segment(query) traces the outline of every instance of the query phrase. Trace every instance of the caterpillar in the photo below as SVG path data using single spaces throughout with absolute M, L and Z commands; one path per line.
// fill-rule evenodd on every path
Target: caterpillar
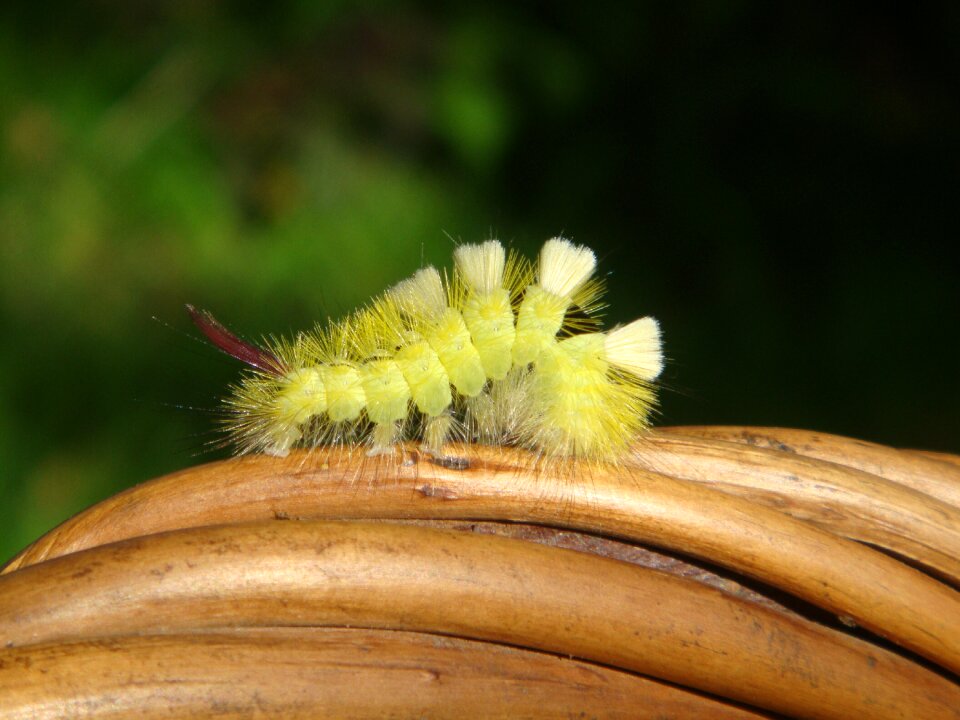
M 222 402 L 224 439 L 239 453 L 288 454 L 291 449 L 327 445 L 360 446 L 371 456 L 393 453 L 400 443 L 418 440 L 424 452 L 443 459 L 445 445 L 453 440 L 525 447 L 544 457 L 614 462 L 649 424 L 656 402 L 655 381 L 663 367 L 659 324 L 650 316 L 603 332 L 598 319 L 604 283 L 595 277 L 596 257 L 591 250 L 558 236 L 544 243 L 536 264 L 523 259 L 495 240 L 457 246 L 451 274 L 426 266 L 341 321 L 331 321 L 289 339 L 269 339 L 257 346 L 234 335 L 209 312 L 186 305 L 193 321 L 214 345 L 249 367 Z

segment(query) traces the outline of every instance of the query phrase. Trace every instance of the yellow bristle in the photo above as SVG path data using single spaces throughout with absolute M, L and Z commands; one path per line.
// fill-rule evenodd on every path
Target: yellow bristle
M 571 297 L 571 307 L 576 307 L 576 314 L 569 313 L 565 316 L 562 331 L 569 335 L 599 331 L 601 329 L 600 314 L 607 306 L 603 298 L 606 288 L 604 279 L 594 276 L 587 280 Z
M 388 291 L 389 295 L 405 313 L 417 319 L 436 320 L 443 313 L 447 306 L 446 294 L 441 277 L 436 268 L 426 267 L 416 272 L 412 277 L 398 283 Z
M 503 247 L 497 240 L 491 240 L 484 243 L 475 245 L 471 244 L 459 246 L 454 253 L 455 267 L 462 277 L 467 287 L 480 295 L 488 295 L 502 288 L 506 263 L 506 255 Z
M 615 328 L 607 334 L 605 342 L 606 360 L 612 364 L 635 375 L 640 378 L 648 381 L 656 379 L 663 369 L 663 363 L 659 325 L 654 318 L 646 317 L 634 321 L 627 325 Z
M 262 452 L 276 456 L 285 456 L 300 440 L 302 422 L 308 422 L 307 413 L 303 411 L 301 403 L 293 401 L 284 391 L 288 389 L 284 378 L 277 379 L 255 374 L 244 379 L 241 385 L 235 388 L 235 394 L 228 404 L 238 419 L 230 425 L 229 430 L 232 441 L 246 452 Z
M 559 237 L 547 241 L 541 249 L 538 276 L 540 286 L 548 292 L 561 297 L 571 297 L 592 275 L 596 266 L 596 258 L 591 250 L 583 246 L 577 246 L 563 238 Z
M 375 359 L 392 357 L 397 348 L 416 338 L 395 299 L 390 293 L 386 293 L 369 305 L 348 318 L 345 324 L 350 325 L 351 331 L 346 337 L 348 346 L 346 356 L 355 362 L 362 363 Z

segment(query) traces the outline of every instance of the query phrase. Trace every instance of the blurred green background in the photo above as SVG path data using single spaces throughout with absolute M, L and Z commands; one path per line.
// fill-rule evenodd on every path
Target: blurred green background
M 144 479 L 218 457 L 205 449 L 217 395 L 240 368 L 195 338 L 182 308 L 187 301 L 210 309 L 248 338 L 309 327 L 323 315 L 340 315 L 426 262 L 448 265 L 453 240 L 478 241 L 495 235 L 529 254 L 558 232 L 597 249 L 610 286 L 610 323 L 652 313 L 662 321 L 669 358 L 661 422 L 765 424 L 813 428 L 886 443 L 960 452 L 957 259 L 960 138 L 960 3 L 901 3 L 893 9 L 740 2 L 600 4 L 251 2 L 101 0 L 87 3 L 7 3 L 0 15 L 0 552 L 3 559 L 82 507 Z

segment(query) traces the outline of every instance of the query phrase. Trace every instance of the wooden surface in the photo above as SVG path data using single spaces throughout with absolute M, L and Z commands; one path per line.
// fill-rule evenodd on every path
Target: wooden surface
M 523 452 L 462 448 L 467 468 L 444 467 L 412 452 L 389 460 L 320 450 L 284 458 L 250 457 L 201 466 L 133 487 L 70 519 L 12 560 L 0 576 L 0 703 L 27 717 L 52 717 L 66 706 L 92 717 L 191 717 L 215 700 L 227 717 L 248 716 L 254 702 L 273 717 L 568 717 L 756 717 L 766 710 L 789 717 L 960 718 L 960 592 L 959 466 L 948 456 L 901 451 L 821 434 L 765 428 L 672 428 L 649 434 L 621 467 L 540 467 Z M 408 678 L 434 677 L 418 693 L 397 689 Z M 292 672 L 289 693 L 271 679 Z M 357 686 L 344 685 L 345 668 L 356 669 Z M 168 664 L 190 655 L 178 676 Z M 265 668 L 251 686 L 250 663 Z M 81 663 L 98 671 L 87 676 L 75 670 Z
M 572 659 L 493 644 L 408 632 L 323 628 L 264 628 L 229 632 L 125 636 L 0 651 L 0 696 L 6 699 L 3 718 L 25 720 L 130 716 L 145 720 L 200 717 L 234 718 L 273 716 L 285 718 L 378 718 L 401 717 L 462 718 L 465 707 L 482 708 L 482 718 L 567 718 L 579 715 L 608 719 L 683 717 L 713 717 L 719 720 L 745 720 L 768 717 L 633 674 Z
M 914 561 L 960 588 L 960 559 L 949 549 L 960 547 L 960 507 L 922 492 L 916 486 L 931 487 L 932 483 L 914 483 L 913 487 L 845 465 L 822 461 L 795 453 L 776 452 L 753 445 L 733 446 L 728 442 L 695 436 L 655 434 L 638 447 L 635 462 L 648 469 L 679 478 L 695 481 L 776 509 L 845 537 L 868 543 Z M 938 483 L 937 488 L 942 490 L 949 483 Z

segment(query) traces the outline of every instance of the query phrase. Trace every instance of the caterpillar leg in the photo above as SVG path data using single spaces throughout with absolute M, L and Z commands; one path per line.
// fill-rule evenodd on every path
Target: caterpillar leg
M 284 432 L 276 433 L 272 436 L 269 444 L 264 446 L 262 450 L 264 454 L 279 457 L 286 457 L 289 453 L 292 446 L 300 440 L 301 435 L 299 429 L 293 427 L 285 430 Z
M 499 445 L 512 442 L 516 435 L 518 426 L 529 403 L 527 398 L 529 381 L 529 372 L 527 368 L 513 368 L 502 380 L 494 380 L 478 395 L 464 400 L 465 418 L 467 437 L 484 444 Z
M 465 457 L 445 454 L 442 449 L 457 427 L 456 422 L 449 409 L 441 415 L 428 417 L 424 429 L 421 450 L 430 455 L 433 463 L 453 470 L 466 470 L 470 464 L 469 460 Z
M 465 399 L 465 422 L 468 438 L 486 444 L 495 444 L 501 439 L 500 425 L 498 421 L 494 399 L 489 391 L 485 391 L 475 396 Z
M 453 418 L 449 411 L 446 411 L 441 414 L 427 417 L 423 433 L 423 440 L 421 447 L 423 451 L 437 457 L 443 457 L 443 447 L 446 443 L 450 435 L 453 428 Z
M 399 434 L 399 423 L 395 422 L 375 423 L 369 439 L 370 447 L 366 453 L 368 457 L 373 457 L 383 455 L 390 455 L 394 453 L 396 449 L 396 441 Z

